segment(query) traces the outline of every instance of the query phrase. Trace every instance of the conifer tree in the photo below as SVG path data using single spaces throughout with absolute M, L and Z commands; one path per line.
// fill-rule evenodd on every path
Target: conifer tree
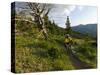
M 70 23 L 71 25 L 69 18 L 69 16 L 67 16 L 66 27 L 66 32 L 67 34 L 71 34 L 71 28 Z

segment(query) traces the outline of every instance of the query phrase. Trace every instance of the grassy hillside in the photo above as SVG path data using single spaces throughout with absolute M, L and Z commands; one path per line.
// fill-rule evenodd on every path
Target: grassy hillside
M 75 68 L 72 65 L 70 60 L 66 54 L 66 52 L 62 49 L 64 49 L 62 45 L 61 47 L 60 45 L 62 41 L 60 41 L 64 38 L 60 36 L 55 36 L 51 35 L 51 38 L 53 39 L 44 40 L 40 38 L 37 39 L 33 37 L 29 37 L 24 35 L 16 35 L 16 72 L 28 72 L 43 71 L 47 71 L 62 70 L 70 70 Z M 62 39 L 59 39 L 60 38 Z
M 16 22 L 16 32 L 15 36 L 16 48 L 16 63 L 15 61 L 16 71 L 17 73 L 26 72 L 31 72 L 44 71 L 48 71 L 65 70 L 72 70 L 77 68 L 72 64 L 75 62 L 71 61 L 70 57 L 67 53 L 67 51 L 64 45 L 64 29 L 59 27 L 55 24 L 49 23 L 47 29 L 49 37 L 46 41 L 41 33 L 41 36 L 40 33 L 36 24 L 35 26 L 35 23 L 31 23 L 19 20 L 17 21 Z M 72 35 L 73 41 L 75 42 L 72 46 L 72 51 L 81 61 L 85 62 L 90 65 L 93 67 L 91 68 L 96 68 L 96 50 L 96 46 L 93 44 L 96 44 L 96 41 L 84 35 L 80 34 L 76 32 L 73 32 Z

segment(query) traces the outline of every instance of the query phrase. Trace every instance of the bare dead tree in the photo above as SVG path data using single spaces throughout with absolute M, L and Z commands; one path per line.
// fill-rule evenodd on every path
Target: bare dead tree
M 32 3 L 27 3 L 30 9 L 31 9 L 31 13 L 30 13 L 34 18 L 35 23 L 36 22 L 38 26 L 40 31 L 40 34 L 41 36 L 41 32 L 44 36 L 46 40 L 48 38 L 48 34 L 45 26 L 44 19 L 48 14 L 50 12 L 51 8 L 48 8 L 46 5 L 46 4 Z

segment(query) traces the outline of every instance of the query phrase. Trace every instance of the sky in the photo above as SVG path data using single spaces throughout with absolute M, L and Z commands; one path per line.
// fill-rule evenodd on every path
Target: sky
M 67 26 L 65 25 L 67 18 L 68 15 L 70 20 L 71 26 L 76 26 L 82 24 L 86 25 L 84 24 L 90 24 L 97 23 L 97 7 L 95 6 L 88 6 L 74 5 L 68 5 L 54 4 L 48 4 L 48 7 L 51 7 L 51 9 L 48 15 L 50 20 L 55 22 L 58 26 L 65 28 Z M 17 4 L 16 2 L 16 7 L 21 7 L 21 6 L 25 7 L 25 2 L 21 2 L 21 4 L 19 1 Z
M 49 13 L 49 17 L 50 19 L 56 21 L 54 22 L 58 24 L 58 26 L 65 28 L 66 26 L 65 24 L 66 22 L 67 17 L 68 15 L 71 23 L 71 26 L 76 26 L 81 24 L 85 24 L 83 25 L 88 24 L 97 23 L 97 7 L 93 6 L 86 6 L 72 5 L 56 5 L 56 7 L 54 8 L 51 9 L 53 10 Z

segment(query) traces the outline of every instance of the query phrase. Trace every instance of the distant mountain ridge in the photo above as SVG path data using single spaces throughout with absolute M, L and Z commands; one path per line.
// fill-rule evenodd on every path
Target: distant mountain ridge
M 80 24 L 80 25 L 72 27 L 72 30 L 75 31 L 76 31 L 83 34 L 88 34 L 88 35 L 93 37 L 97 37 L 97 24 L 85 24 L 87 25 Z

